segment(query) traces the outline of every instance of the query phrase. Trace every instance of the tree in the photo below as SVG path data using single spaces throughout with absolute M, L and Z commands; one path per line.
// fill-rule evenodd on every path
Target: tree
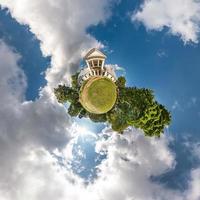
M 94 122 L 106 122 L 107 120 L 106 114 L 100 114 L 88 113 L 88 117 Z
M 77 73 L 71 76 L 71 78 L 72 82 L 71 80 L 72 88 L 74 88 L 75 90 L 79 90 L 78 77 L 79 73 L 77 71 Z
M 145 109 L 144 113 L 141 118 L 135 121 L 130 125 L 140 128 L 144 131 L 145 135 L 152 136 L 160 136 L 160 134 L 163 130 L 166 125 L 170 125 L 169 124 L 171 120 L 171 117 L 169 113 L 164 107 L 163 105 L 159 104 L 155 101 Z
M 54 90 L 54 93 L 59 103 L 64 103 L 68 101 L 70 102 L 77 101 L 79 97 L 79 93 L 74 89 L 70 87 L 68 87 L 64 85 L 59 85 L 57 89 L 56 87 Z
M 117 79 L 116 84 L 119 88 L 121 88 L 125 87 L 126 81 L 125 77 L 121 76 Z
M 76 103 L 71 103 L 70 107 L 69 105 L 68 111 L 69 115 L 71 115 L 73 117 L 78 116 L 82 110 L 83 108 L 79 102 L 74 102 Z

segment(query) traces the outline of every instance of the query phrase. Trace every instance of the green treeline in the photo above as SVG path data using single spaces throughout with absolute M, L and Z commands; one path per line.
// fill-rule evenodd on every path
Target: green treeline
M 96 114 L 90 113 L 84 109 L 79 101 L 79 94 L 80 88 L 77 81 L 78 73 L 72 76 L 72 87 L 68 87 L 64 85 L 60 85 L 53 90 L 58 100 L 58 102 L 63 103 L 69 102 L 70 104 L 68 111 L 69 114 L 74 117 L 77 116 L 80 118 L 85 117 L 89 118 L 95 122 L 107 122 L 111 125 L 113 130 L 122 133 L 129 126 L 133 126 L 139 128 L 143 130 L 145 135 L 150 136 L 158 136 L 164 131 L 164 127 L 170 124 L 171 118 L 170 114 L 164 106 L 155 101 L 154 95 L 152 90 L 143 88 L 140 89 L 135 87 L 126 87 L 126 81 L 124 77 L 119 77 L 116 83 L 118 90 L 118 95 L 117 100 L 114 107 L 108 112 L 104 114 Z

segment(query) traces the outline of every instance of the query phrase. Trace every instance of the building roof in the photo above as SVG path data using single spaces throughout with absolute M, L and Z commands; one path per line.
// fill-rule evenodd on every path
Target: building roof
M 105 60 L 106 56 L 106 55 L 101 52 L 101 51 L 96 48 L 92 48 L 85 56 L 84 59 L 88 60 L 87 59 L 98 57 L 96 58 L 104 58 Z

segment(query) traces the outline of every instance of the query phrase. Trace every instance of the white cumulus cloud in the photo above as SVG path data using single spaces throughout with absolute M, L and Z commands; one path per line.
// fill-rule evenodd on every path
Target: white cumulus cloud
M 43 98 L 39 99 L 34 102 L 26 102 L 24 98 L 24 94 L 27 83 L 26 82 L 26 78 L 23 72 L 18 65 L 18 63 L 20 56 L 16 53 L 2 41 L 0 41 L 0 91 L 1 95 L 0 102 L 0 158 L 1 161 L 0 170 L 1 181 L 0 179 L 0 186 L 5 187 L 16 177 L 14 172 L 16 164 L 23 155 L 25 151 L 29 151 L 30 148 L 42 147 L 51 151 L 56 148 L 63 148 L 69 141 L 71 137 L 69 129 L 71 122 L 68 116 L 61 106 L 50 101 L 47 101 Z M 13 188 L 11 184 L 9 188 Z
M 96 147 L 97 151 L 102 153 L 102 151 L 107 153 L 107 159 L 103 161 L 99 168 L 100 169 L 99 178 L 97 179 L 95 187 L 96 191 L 102 199 L 117 200 L 127 200 L 131 199 L 138 200 L 173 199 L 181 199 L 180 195 L 178 191 L 169 190 L 160 184 L 158 183 L 152 182 L 151 177 L 159 175 L 164 173 L 169 170 L 173 170 L 175 163 L 175 158 L 172 152 L 169 150 L 167 138 L 163 137 L 160 139 L 151 138 L 147 138 L 139 131 L 135 129 L 129 129 L 126 133 L 122 135 L 118 135 L 112 132 L 113 131 L 106 133 L 113 135 L 107 140 L 103 140 L 98 142 Z
M 145 0 L 138 11 L 134 12 L 132 16 L 132 21 L 139 21 L 143 23 L 148 30 L 154 30 L 161 31 L 164 27 L 168 27 L 171 34 L 180 36 L 182 40 L 186 43 L 191 42 L 197 43 L 200 30 L 200 2 L 195 0 L 175 0 L 177 1 L 171 0 Z
M 187 192 L 186 191 L 187 197 L 190 200 L 199 200 L 200 198 L 200 191 L 199 186 L 200 188 L 200 168 L 198 168 L 191 171 L 191 179 L 189 184 L 189 188 Z

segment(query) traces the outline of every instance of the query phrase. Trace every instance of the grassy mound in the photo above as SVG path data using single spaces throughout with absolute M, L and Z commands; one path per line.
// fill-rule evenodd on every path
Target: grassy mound
M 91 113 L 100 114 L 108 112 L 110 110 L 111 110 L 115 103 L 117 98 L 117 88 L 115 84 L 110 79 L 106 78 L 99 77 L 96 77 L 89 79 L 82 87 L 80 91 L 80 96 L 79 100 L 84 108 L 89 112 Z

